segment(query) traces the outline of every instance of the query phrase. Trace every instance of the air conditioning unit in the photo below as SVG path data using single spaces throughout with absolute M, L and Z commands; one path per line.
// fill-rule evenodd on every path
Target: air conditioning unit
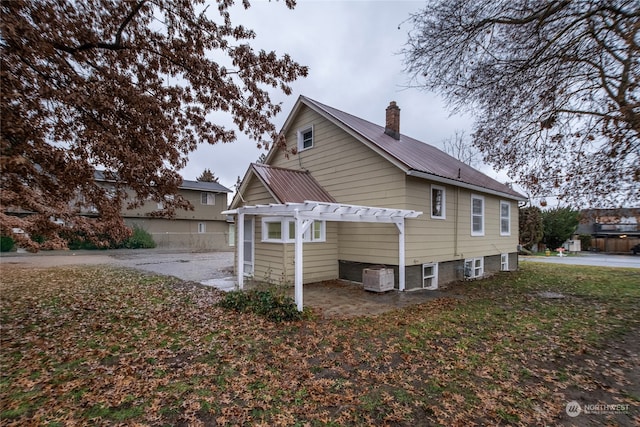
M 393 269 L 381 267 L 371 267 L 363 270 L 363 285 L 365 290 L 375 292 L 386 292 L 394 289 L 394 274 Z

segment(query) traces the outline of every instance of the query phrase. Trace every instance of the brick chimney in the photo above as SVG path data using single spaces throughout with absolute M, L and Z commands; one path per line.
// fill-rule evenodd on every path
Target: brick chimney
M 395 101 L 391 101 L 389 105 L 386 109 L 386 117 L 385 134 L 390 136 L 397 140 L 401 139 L 400 138 L 400 109 L 397 105 Z

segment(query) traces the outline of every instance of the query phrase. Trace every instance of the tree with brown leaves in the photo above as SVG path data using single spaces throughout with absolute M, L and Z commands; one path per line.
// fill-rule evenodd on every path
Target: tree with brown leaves
M 638 205 L 640 199 L 640 4 L 635 0 L 582 1 L 512 0 L 506 1 L 484 0 L 430 0 L 422 12 L 413 15 L 410 19 L 413 26 L 405 53 L 406 66 L 418 86 L 441 94 L 454 111 L 467 110 L 476 116 L 474 144 L 495 167 L 504 168 L 535 196 L 556 196 L 571 203 L 598 206 Z
M 189 154 L 201 143 L 233 142 L 240 131 L 263 145 L 280 139 L 271 120 L 282 108 L 271 100 L 270 89 L 291 94 L 290 83 L 308 71 L 287 55 L 253 50 L 248 42 L 256 36 L 252 30 L 232 24 L 230 12 L 234 0 L 218 0 L 216 7 L 203 0 L 141 0 L 65 2 L 16 0 L 1 3 L 0 64 L 2 133 L 0 163 L 2 169 L 0 201 L 1 234 L 13 237 L 21 246 L 33 249 L 65 247 L 66 236 L 80 234 L 98 244 L 125 238 L 129 233 L 120 216 L 121 209 L 137 207 L 147 200 L 165 201 L 165 209 L 157 215 L 172 215 L 178 208 L 190 208 L 189 203 L 176 193 L 182 179 L 178 172 L 185 165 Z M 237 131 L 211 122 L 208 116 L 214 112 L 230 115 Z M 114 184 L 106 188 L 93 180 L 96 170 L 104 171 L 104 178 Z M 78 215 L 89 207 L 98 214 L 94 217 Z M 249 0 L 242 0 L 243 7 L 250 7 Z M 294 0 L 285 1 L 292 9 Z

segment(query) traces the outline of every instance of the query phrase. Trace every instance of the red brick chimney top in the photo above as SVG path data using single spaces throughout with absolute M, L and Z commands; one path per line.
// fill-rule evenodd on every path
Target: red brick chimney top
M 401 139 L 400 138 L 400 109 L 397 105 L 395 101 L 391 101 L 389 105 L 386 109 L 386 115 L 385 134 L 390 136 L 397 140 Z

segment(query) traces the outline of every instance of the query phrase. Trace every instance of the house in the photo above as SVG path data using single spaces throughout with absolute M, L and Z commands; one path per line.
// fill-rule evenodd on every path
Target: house
M 364 269 L 381 265 L 393 269 L 395 286 L 398 290 L 431 289 L 455 280 L 479 278 L 494 272 L 517 269 L 518 221 L 518 202 L 526 200 L 524 196 L 432 146 L 400 133 L 400 109 L 394 101 L 386 108 L 386 126 L 380 126 L 301 95 L 282 128 L 287 147 L 272 147 L 263 164 L 251 164 L 227 213 L 236 216 L 239 243 L 236 248 L 236 266 L 238 285 L 243 286 L 245 274 L 266 281 L 294 283 L 298 308 L 302 308 L 302 284 L 338 278 L 362 282 Z
M 227 217 L 221 213 L 227 208 L 227 194 L 232 191 L 216 182 L 206 182 L 183 180 L 178 192 L 193 205 L 194 210 L 178 210 L 174 219 L 148 216 L 152 212 L 162 208 L 162 204 L 152 201 L 148 201 L 138 208 L 129 210 L 123 208 L 122 215 L 126 224 L 130 227 L 138 226 L 151 234 L 157 246 L 163 248 L 184 248 L 198 250 L 230 250 L 235 236 L 227 221 Z M 102 172 L 98 171 L 93 175 L 97 182 L 108 188 L 111 184 Z M 88 215 L 92 213 L 90 209 L 82 214 Z
M 590 246 L 592 250 L 611 253 L 630 253 L 632 247 L 640 243 L 640 208 L 621 208 L 619 209 L 585 209 L 580 211 L 580 222 L 576 233 L 580 235 L 586 235 L 591 236 Z

